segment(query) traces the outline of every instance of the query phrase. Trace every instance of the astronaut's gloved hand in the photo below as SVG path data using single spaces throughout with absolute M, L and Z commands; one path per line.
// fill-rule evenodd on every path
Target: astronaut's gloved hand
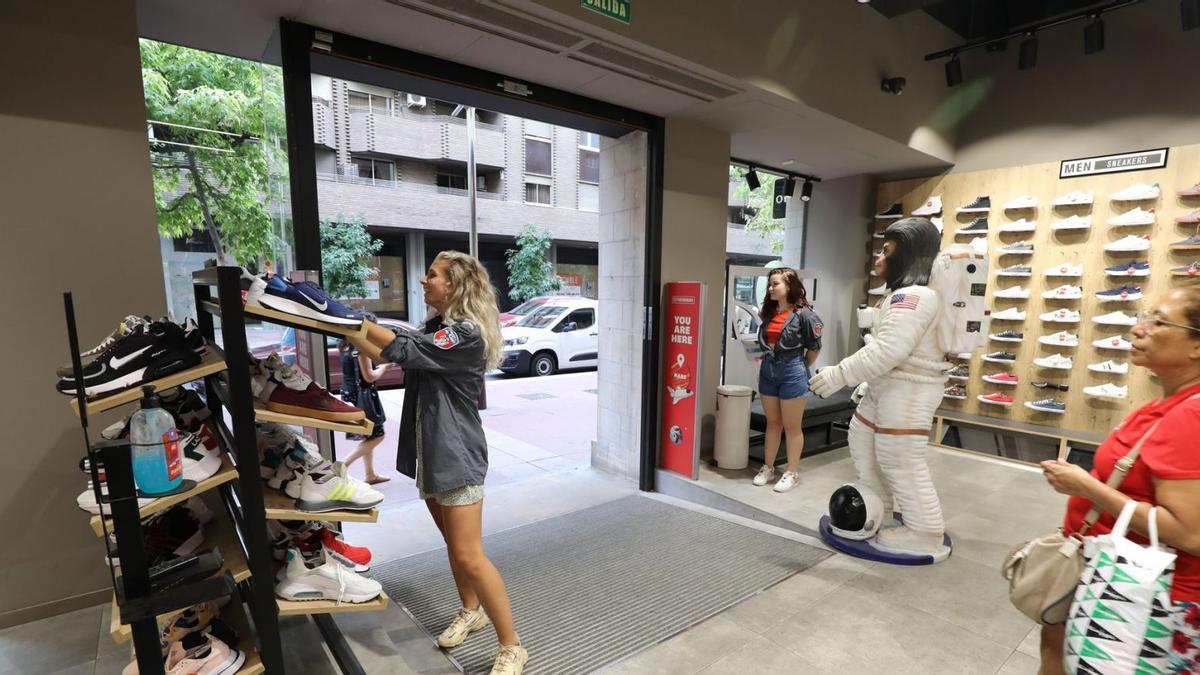
M 874 335 L 870 333 L 865 333 L 863 337 L 864 344 L 871 344 L 875 339 Z
M 822 398 L 826 398 L 835 393 L 846 386 L 845 376 L 838 364 L 820 369 L 810 382 L 810 387 L 812 391 Z
M 855 388 L 851 396 L 851 399 L 854 404 L 857 404 L 866 396 L 868 384 L 864 382 Z

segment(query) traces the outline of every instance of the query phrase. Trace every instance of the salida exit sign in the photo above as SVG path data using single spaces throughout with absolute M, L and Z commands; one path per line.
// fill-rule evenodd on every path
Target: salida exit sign
M 630 0 L 580 0 L 581 7 L 598 13 L 626 24 L 630 23 Z

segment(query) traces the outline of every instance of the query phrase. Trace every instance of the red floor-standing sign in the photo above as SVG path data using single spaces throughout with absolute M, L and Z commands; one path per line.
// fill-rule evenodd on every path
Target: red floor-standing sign
M 664 324 L 665 334 L 660 467 L 680 474 L 694 480 L 698 478 L 699 452 L 699 408 L 696 395 L 699 390 L 701 374 L 701 340 L 705 286 L 703 282 L 672 282 L 666 284 Z

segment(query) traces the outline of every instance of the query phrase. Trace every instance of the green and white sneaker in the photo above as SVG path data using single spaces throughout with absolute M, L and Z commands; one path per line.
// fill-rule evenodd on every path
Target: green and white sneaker
M 450 624 L 437 638 L 438 645 L 443 648 L 451 648 L 459 645 L 473 632 L 488 625 L 491 621 L 481 606 L 475 609 L 461 608 Z

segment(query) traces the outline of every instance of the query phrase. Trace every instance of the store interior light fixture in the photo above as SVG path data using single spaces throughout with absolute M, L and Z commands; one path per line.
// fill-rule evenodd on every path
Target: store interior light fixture
M 949 61 L 945 65 L 945 75 L 947 87 L 954 87 L 961 84 L 963 77 L 961 63 L 957 54 L 953 54 Z
M 1182 30 L 1186 32 L 1200 27 L 1200 0 L 1181 0 L 1180 6 Z
M 1037 35 L 1031 32 L 1020 44 L 1019 50 L 1018 65 L 1018 70 L 1029 70 L 1035 67 L 1037 63 L 1038 51 L 1039 44 Z
M 795 177 L 789 176 L 784 179 L 785 181 L 783 190 L 783 194 L 788 197 L 793 196 L 795 191 Z
M 802 186 L 801 201 L 805 202 L 809 202 L 812 197 L 813 187 L 813 183 L 809 180 L 805 180 Z
M 756 171 L 753 167 L 749 167 L 745 177 L 747 185 L 751 191 L 758 190 L 761 186 L 761 182 Z
M 1097 53 L 1104 50 L 1105 44 L 1105 29 L 1104 22 L 1100 15 L 1096 13 L 1091 21 L 1084 28 L 1084 51 L 1085 55 L 1089 55 Z

